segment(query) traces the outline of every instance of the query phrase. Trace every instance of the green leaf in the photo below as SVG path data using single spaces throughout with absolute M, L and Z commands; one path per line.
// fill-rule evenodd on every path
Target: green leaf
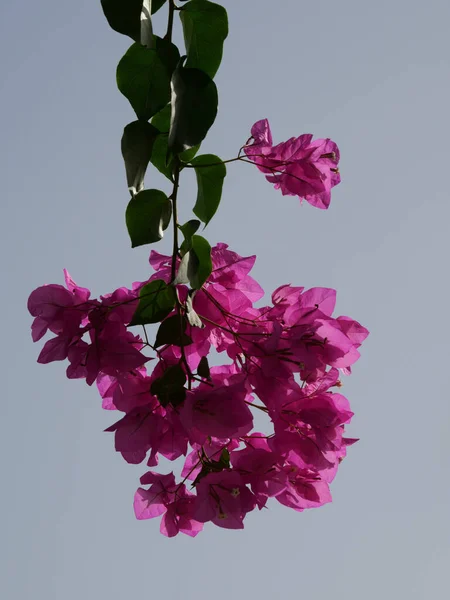
M 197 235 L 192 235 L 191 248 L 189 252 L 188 276 L 192 289 L 200 289 L 212 272 L 211 247 L 206 239 Z
M 217 89 L 211 78 L 199 69 L 182 68 L 182 58 L 173 74 L 171 82 L 172 95 L 171 100 L 172 112 L 168 146 L 174 154 L 179 154 L 200 144 L 206 136 L 217 115 L 218 99 Z
M 161 405 L 165 407 L 170 403 L 173 407 L 178 406 L 184 402 L 186 395 L 186 391 L 184 387 L 187 378 L 184 371 L 180 365 L 174 365 L 168 367 L 160 378 L 154 381 L 151 386 L 151 393 L 157 397 Z
M 168 134 L 159 134 L 156 139 L 154 144 L 152 153 L 151 160 L 152 165 L 156 168 L 166 177 L 173 182 L 172 160 L 169 160 L 168 164 L 166 163 L 168 154 Z
M 156 48 L 147 48 L 137 43 L 132 45 L 120 61 L 117 70 L 117 84 L 120 91 L 129 101 L 136 113 L 138 119 L 146 121 L 167 105 L 170 99 L 170 80 L 179 55 L 176 47 L 166 40 L 156 38 Z
M 222 451 L 220 459 L 220 462 L 223 464 L 225 468 L 230 468 L 230 454 L 227 448 L 224 448 Z
M 187 54 L 186 68 L 196 68 L 203 71 L 213 78 L 219 68 L 222 58 L 224 41 L 228 34 L 228 23 L 227 12 L 222 6 L 206 0 L 192 0 L 181 9 L 180 14 Z
M 171 106 L 172 105 L 168 104 L 154 116 L 151 121 L 151 124 L 155 127 L 162 133 L 169 133 L 170 126 L 171 110 Z
M 179 62 L 180 58 L 180 54 L 178 48 L 173 43 L 166 39 L 155 36 L 156 44 L 156 50 L 171 77 L 177 66 Z
M 173 155 L 168 148 L 168 134 L 170 129 L 171 105 L 168 104 L 151 119 L 151 124 L 161 132 L 155 143 L 151 159 L 152 164 L 166 177 L 173 182 Z M 200 147 L 200 144 L 180 154 L 181 161 L 185 162 L 189 162 L 194 158 Z
M 212 459 L 208 459 L 205 454 L 203 456 L 202 469 L 193 482 L 193 486 L 196 486 L 204 477 L 213 472 L 220 472 L 224 470 L 230 468 L 230 454 L 227 448 L 224 448 L 221 453 L 220 458 L 218 461 Z
M 183 225 L 179 225 L 178 227 L 181 231 L 182 232 L 185 239 L 186 240 L 190 240 L 199 228 L 200 226 L 200 221 L 196 220 L 197 219 L 192 219 L 187 222 Z
M 159 328 L 156 336 L 155 347 L 159 347 L 164 345 L 187 346 L 193 342 L 190 337 L 185 333 L 187 324 L 184 318 L 178 314 L 173 316 L 169 317 L 162 322 Z
M 126 210 L 126 222 L 133 248 L 139 246 L 156 242 L 162 239 L 164 230 L 169 226 L 172 210 L 172 203 L 163 192 L 159 190 L 152 189 L 142 191 L 133 197 L 129 203 Z
M 151 157 L 154 143 L 159 133 L 157 129 L 147 122 L 141 121 L 134 121 L 125 127 L 121 142 L 121 149 L 125 164 L 128 187 L 133 195 L 140 192 L 144 187 L 144 178 L 149 161 Z
M 153 148 L 151 160 L 152 165 L 169 180 L 173 182 L 173 155 L 169 150 L 169 136 L 168 132 L 170 127 L 170 104 L 152 118 L 152 125 L 158 128 L 161 132 L 156 139 Z M 200 149 L 200 145 L 180 153 L 180 159 L 184 162 L 190 162 Z M 167 112 L 169 117 L 167 121 L 167 126 L 165 126 L 165 119 Z
M 182 162 L 186 163 L 190 163 L 197 153 L 199 151 L 201 144 L 192 147 L 179 154 L 179 157 Z
M 153 0 L 152 3 L 152 14 L 154 14 L 165 4 L 166 0 Z
M 122 34 L 127 35 L 137 42 L 140 42 L 140 34 L 141 28 L 140 19 L 143 0 L 101 0 L 101 4 L 105 15 L 111 28 Z
M 210 370 L 208 360 L 206 356 L 202 357 L 197 368 L 197 372 L 199 376 L 205 379 L 210 379 Z
M 137 42 L 140 42 L 141 36 L 141 13 L 143 4 L 143 0 L 101 0 L 101 4 L 105 15 L 111 28 L 122 34 L 127 35 Z M 152 14 L 156 13 L 167 0 L 152 0 Z
M 163 280 L 154 280 L 142 287 L 140 291 L 138 307 L 130 324 L 132 326 L 150 324 L 159 322 L 166 318 L 174 308 L 176 303 L 176 295 L 175 290 L 172 286 L 168 286 Z
M 155 143 L 151 159 L 152 164 L 166 177 L 173 182 L 173 157 L 168 150 L 168 135 L 170 127 L 171 109 L 170 103 L 168 104 L 153 117 L 151 123 L 161 132 Z
M 192 212 L 207 225 L 215 214 L 219 205 L 221 198 L 224 179 L 226 175 L 226 166 L 222 162 L 220 158 L 214 155 L 206 154 L 198 157 L 191 161 L 191 165 L 195 167 L 198 189 L 198 193 L 196 203 Z
M 183 256 L 178 269 L 175 280 L 173 282 L 174 285 L 183 284 L 189 284 L 192 289 L 196 290 L 200 289 L 212 272 L 211 248 L 207 240 L 200 236 L 196 235 L 192 235 L 190 242 L 186 243 Z M 197 314 L 193 309 L 191 298 L 188 305 L 189 297 L 186 303 L 188 310 L 192 312 L 192 320 L 191 325 L 203 327 L 200 319 Z
M 191 246 L 191 242 L 192 236 L 196 233 L 200 226 L 200 221 L 196 220 L 197 219 L 192 219 L 183 225 L 178 227 L 182 232 L 185 239 L 180 248 L 180 252 L 183 257 Z
M 207 465 L 212 471 L 219 472 L 226 468 L 230 468 L 230 455 L 228 450 L 225 447 L 222 451 L 219 461 L 217 461 L 210 459 Z

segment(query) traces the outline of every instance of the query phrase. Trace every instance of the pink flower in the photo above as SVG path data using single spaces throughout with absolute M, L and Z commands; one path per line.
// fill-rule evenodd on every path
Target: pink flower
M 253 425 L 253 416 L 247 404 L 248 392 L 246 388 L 244 378 L 239 375 L 227 382 L 226 375 L 213 375 L 210 384 L 202 384 L 197 388 L 188 393 L 180 414 L 182 423 L 189 434 L 191 442 L 203 444 L 209 436 L 222 439 L 235 438 L 245 435 L 250 431 Z
M 96 300 L 89 300 L 89 291 L 76 285 L 65 271 L 66 288 L 56 285 L 40 287 L 30 295 L 29 309 L 34 317 L 32 332 L 35 342 L 49 330 L 56 336 L 45 343 L 38 359 L 40 363 L 69 358 L 68 378 L 84 377 L 89 385 L 96 381 L 104 409 L 124 411 L 123 417 L 106 430 L 115 433 L 115 448 L 129 464 L 146 462 L 149 467 L 157 466 L 161 455 L 172 462 L 185 455 L 182 484 L 176 484 L 173 474 L 161 475 L 150 471 L 141 478 L 142 487 L 135 492 L 134 507 L 138 520 L 162 516 L 161 532 L 170 538 L 180 532 L 194 537 L 208 520 L 223 528 L 241 529 L 247 512 L 264 508 L 271 497 L 299 512 L 331 501 L 329 486 L 354 439 L 345 437 L 344 427 L 353 417 L 347 399 L 334 389 L 341 387 L 340 373 L 350 373 L 351 365 L 359 358 L 359 347 L 369 332 L 350 317 L 333 317 L 337 295 L 334 289 L 281 286 L 272 295 L 272 305 L 254 308 L 264 292 L 250 274 L 256 257 L 241 257 L 222 243 L 212 249 L 213 271 L 204 285 L 193 297 L 193 307 L 202 322 L 186 320 L 187 346 L 168 343 L 157 348 L 153 371 L 148 374 L 145 364 L 151 359 L 142 353 L 147 344 L 129 329 L 142 283 L 134 283 L 131 290 L 123 287 Z M 270 173 L 274 152 L 268 127 L 262 121 L 254 131 L 255 143 L 247 148 L 249 155 L 267 161 L 258 167 Z M 149 261 L 157 270 L 151 279 L 171 280 L 171 257 L 152 253 Z M 263 410 L 273 426 L 268 434 L 252 433 L 254 409 Z M 211 367 L 200 361 L 209 355 L 211 347 L 228 355 L 232 363 Z M 188 295 L 187 285 L 176 286 L 182 317 L 193 308 L 185 305 Z M 315 145 L 303 136 L 297 144 L 297 157 Z M 196 494 L 188 492 L 183 482 L 189 479 Z
M 127 372 L 142 366 L 150 359 L 140 352 L 141 340 L 128 331 L 121 321 L 118 314 L 109 313 L 107 318 L 91 313 L 89 335 L 92 342 L 86 347 L 83 342 L 84 355 L 81 359 L 86 368 L 86 381 L 90 386 L 95 380 L 100 372 L 115 375 L 121 372 Z M 77 361 L 81 358 L 77 356 Z
M 110 410 L 120 410 L 124 412 L 128 412 L 137 407 L 150 403 L 153 399 L 150 393 L 150 379 L 145 372 L 145 368 L 141 367 L 133 371 L 117 374 L 117 376 L 108 375 L 101 372 L 97 379 L 97 386 L 100 394 L 103 399 L 103 408 Z
M 308 508 L 316 508 L 332 501 L 328 484 L 315 475 L 313 471 L 303 471 L 293 467 L 285 466 L 285 470 L 287 481 L 286 488 L 275 497 L 280 503 L 296 510 L 300 512 Z
M 193 518 L 195 496 L 186 490 L 183 484 L 177 486 L 173 473 L 163 475 L 149 471 L 141 479 L 141 485 L 151 484 L 148 490 L 139 487 L 135 495 L 134 508 L 136 518 L 140 520 L 152 518 L 163 515 L 160 530 L 162 534 L 171 538 L 181 532 L 194 538 L 202 529 L 204 525 Z
M 219 461 L 224 450 L 230 452 L 239 447 L 240 443 L 238 440 L 233 440 L 225 441 L 217 438 L 209 437 L 204 444 L 201 445 L 194 442 L 191 445 L 194 450 L 187 455 L 181 475 L 187 479 L 194 481 L 201 471 L 204 462 Z
M 43 337 L 48 329 L 56 334 L 70 337 L 76 334 L 84 317 L 85 317 L 90 307 L 86 305 L 86 301 L 79 302 L 79 297 L 62 286 L 53 284 L 43 286 L 38 288 L 31 293 L 28 300 L 28 310 L 35 319 L 32 326 L 33 341 L 37 341 Z
M 323 209 L 328 208 L 331 198 L 331 188 L 340 182 L 338 166 L 340 156 L 338 146 L 329 139 L 323 139 L 313 140 L 312 134 L 304 134 L 297 138 L 292 138 L 275 146 L 272 145 L 272 137 L 268 120 L 264 119 L 254 124 L 251 131 L 252 136 L 244 149 L 248 158 L 255 163 L 262 172 L 266 174 L 266 179 L 275 184 L 275 189 L 281 189 L 283 195 L 291 195 L 306 199 L 311 205 Z
M 197 484 L 197 497 L 195 507 L 195 519 L 203 523 L 209 521 L 220 527 L 231 529 L 244 529 L 243 520 L 248 512 L 252 511 L 256 505 L 255 497 L 245 484 L 240 474 L 230 470 L 217 473 L 210 473 Z
M 268 444 L 266 437 L 259 433 L 254 433 L 245 440 L 246 448 L 231 453 L 231 463 L 234 469 L 241 474 L 244 482 L 250 484 L 260 509 L 265 506 L 268 498 L 279 494 L 286 489 L 287 482 L 287 478 L 281 468 L 284 463 L 284 459 L 277 453 L 272 451 Z
M 160 418 L 158 413 L 159 407 L 156 403 L 133 409 L 121 419 L 104 431 L 109 432 L 115 432 L 115 447 L 116 451 L 121 452 L 126 461 L 133 464 L 137 464 L 143 461 L 152 445 L 152 440 L 156 437 Z

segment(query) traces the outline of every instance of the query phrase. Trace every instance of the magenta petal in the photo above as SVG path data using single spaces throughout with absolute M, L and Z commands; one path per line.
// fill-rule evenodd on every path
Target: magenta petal
M 66 337 L 58 336 L 49 340 L 48 340 L 42 349 L 39 355 L 37 362 L 42 364 L 46 364 L 54 361 L 58 361 L 63 360 L 67 358 L 68 346 L 69 341 Z
M 33 342 L 40 340 L 44 336 L 48 329 L 48 325 L 47 322 L 39 317 L 36 317 L 33 322 L 31 329 L 32 329 L 32 338 Z
M 255 141 L 255 143 L 268 146 L 272 146 L 272 136 L 268 120 L 264 119 L 257 122 L 252 126 L 251 130 L 251 134 Z

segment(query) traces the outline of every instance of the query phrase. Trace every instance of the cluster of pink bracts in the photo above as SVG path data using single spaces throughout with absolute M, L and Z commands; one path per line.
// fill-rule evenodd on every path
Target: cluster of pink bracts
M 368 331 L 349 317 L 332 317 L 336 295 L 333 289 L 281 286 L 272 295 L 270 306 L 255 308 L 265 292 L 249 274 L 256 257 L 240 257 L 223 243 L 212 248 L 213 271 L 204 286 L 191 298 L 185 285 L 176 286 L 183 307 L 189 297 L 197 322 L 186 327 L 186 341 L 157 347 L 149 343 L 146 330 L 141 336 L 127 329 L 138 306 L 140 289 L 148 282 L 134 284 L 131 289 L 123 288 L 92 301 L 88 290 L 77 286 L 65 271 L 66 287 L 48 284 L 33 291 L 27 304 L 34 318 L 32 329 L 33 341 L 41 339 L 48 330 L 55 335 L 44 344 L 38 363 L 68 359 L 67 377 L 85 379 L 89 385 L 96 382 L 106 410 L 119 410 L 125 415 L 107 430 L 115 433 L 115 446 L 127 462 L 135 464 L 145 461 L 150 468 L 157 467 L 159 454 L 172 461 L 186 456 L 179 482 L 173 474 L 144 473 L 133 506 L 138 520 L 162 516 L 161 533 L 172 537 L 180 531 L 194 537 L 208 520 L 224 528 L 241 529 L 245 515 L 256 508 L 263 509 L 270 497 L 298 511 L 323 505 L 331 500 L 329 486 L 347 449 L 355 440 L 344 437 L 344 427 L 353 417 L 347 399 L 339 393 L 341 373 L 349 374 Z M 311 143 L 311 135 L 297 138 L 273 148 L 267 121 L 261 121 L 252 128 L 253 143 L 244 150 L 283 192 L 297 194 L 318 206 L 327 207 L 331 187 L 337 182 L 337 171 L 328 162 L 338 163 L 337 147 L 327 139 Z M 179 402 L 162 403 L 152 392 L 154 383 L 172 368 L 180 369 L 184 390 Z M 172 258 L 152 251 L 149 261 L 156 273 L 149 279 L 170 282 Z M 261 411 L 272 424 L 270 433 L 253 432 L 254 411 Z M 211 350 L 228 355 L 227 364 L 205 369 L 205 359 Z M 298 173 L 290 189 L 288 170 Z M 303 181 L 304 191 L 298 189 L 297 181 Z M 145 366 L 155 360 L 151 373 Z
M 290 195 L 297 196 L 301 199 L 306 199 L 309 204 L 321 209 L 328 209 L 331 199 L 331 189 L 340 182 L 340 175 L 338 166 L 340 155 L 337 145 L 329 139 L 323 139 L 313 140 L 312 134 L 304 134 L 296 138 L 292 138 L 275 146 L 272 145 L 272 135 L 268 121 L 264 118 L 253 125 L 251 132 L 252 136 L 244 149 L 247 158 L 253 161 L 266 176 L 267 180 L 275 184 L 275 189 L 281 189 L 283 195 Z

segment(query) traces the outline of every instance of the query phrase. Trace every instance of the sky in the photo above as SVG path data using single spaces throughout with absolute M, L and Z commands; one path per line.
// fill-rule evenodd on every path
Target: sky
M 295 598 L 349 600 L 392 598 L 419 600 L 445 596 L 450 560 L 450 435 L 450 406 L 447 381 L 450 329 L 445 307 L 450 291 L 448 272 L 450 208 L 448 204 L 450 72 L 450 4 L 445 0 L 354 0 L 303 2 L 288 0 L 228 0 L 230 31 L 217 81 L 220 100 L 219 116 L 201 150 L 231 159 L 248 137 L 253 122 L 268 117 L 276 143 L 305 132 L 335 140 L 341 149 L 342 184 L 333 190 L 331 209 L 323 212 L 278 193 L 250 164 L 230 164 L 220 211 L 204 233 L 212 243 L 223 241 L 240 254 L 258 256 L 253 273 L 268 294 L 281 284 L 333 287 L 338 290 L 337 312 L 357 319 L 372 332 L 343 390 L 356 413 L 348 433 L 361 441 L 351 448 L 332 487 L 333 504 L 299 514 L 272 501 L 269 510 L 249 514 L 243 531 L 226 531 L 210 525 L 196 538 L 160 536 L 158 520 L 136 522 L 132 508 L 133 495 L 146 465 L 130 466 L 114 451 L 112 434 L 102 433 L 116 418 L 103 410 L 95 387 L 66 379 L 64 364 L 37 365 L 40 344 L 32 345 L 26 298 L 39 284 L 63 282 L 63 268 L 96 296 L 149 277 L 148 247 L 131 250 L 123 219 L 128 196 L 120 149 L 122 128 L 134 118 L 134 112 L 115 86 L 115 67 L 131 41 L 109 29 L 98 2 L 43 0 L 33 3 L 3 2 L 0 8 L 0 101 L 2 215 L 0 226 L 2 289 L 2 341 L 0 348 L 2 383 L 0 454 L 2 462 L 0 592 L 6 600 L 58 600 L 144 598 L 202 600 Z M 186 175 L 180 196 L 181 214 L 187 216 L 195 198 L 195 182 Z M 148 173 L 147 187 L 168 186 L 157 173 Z M 156 31 L 163 31 L 162 18 L 154 20 Z M 157 250 L 169 248 L 169 238 Z

